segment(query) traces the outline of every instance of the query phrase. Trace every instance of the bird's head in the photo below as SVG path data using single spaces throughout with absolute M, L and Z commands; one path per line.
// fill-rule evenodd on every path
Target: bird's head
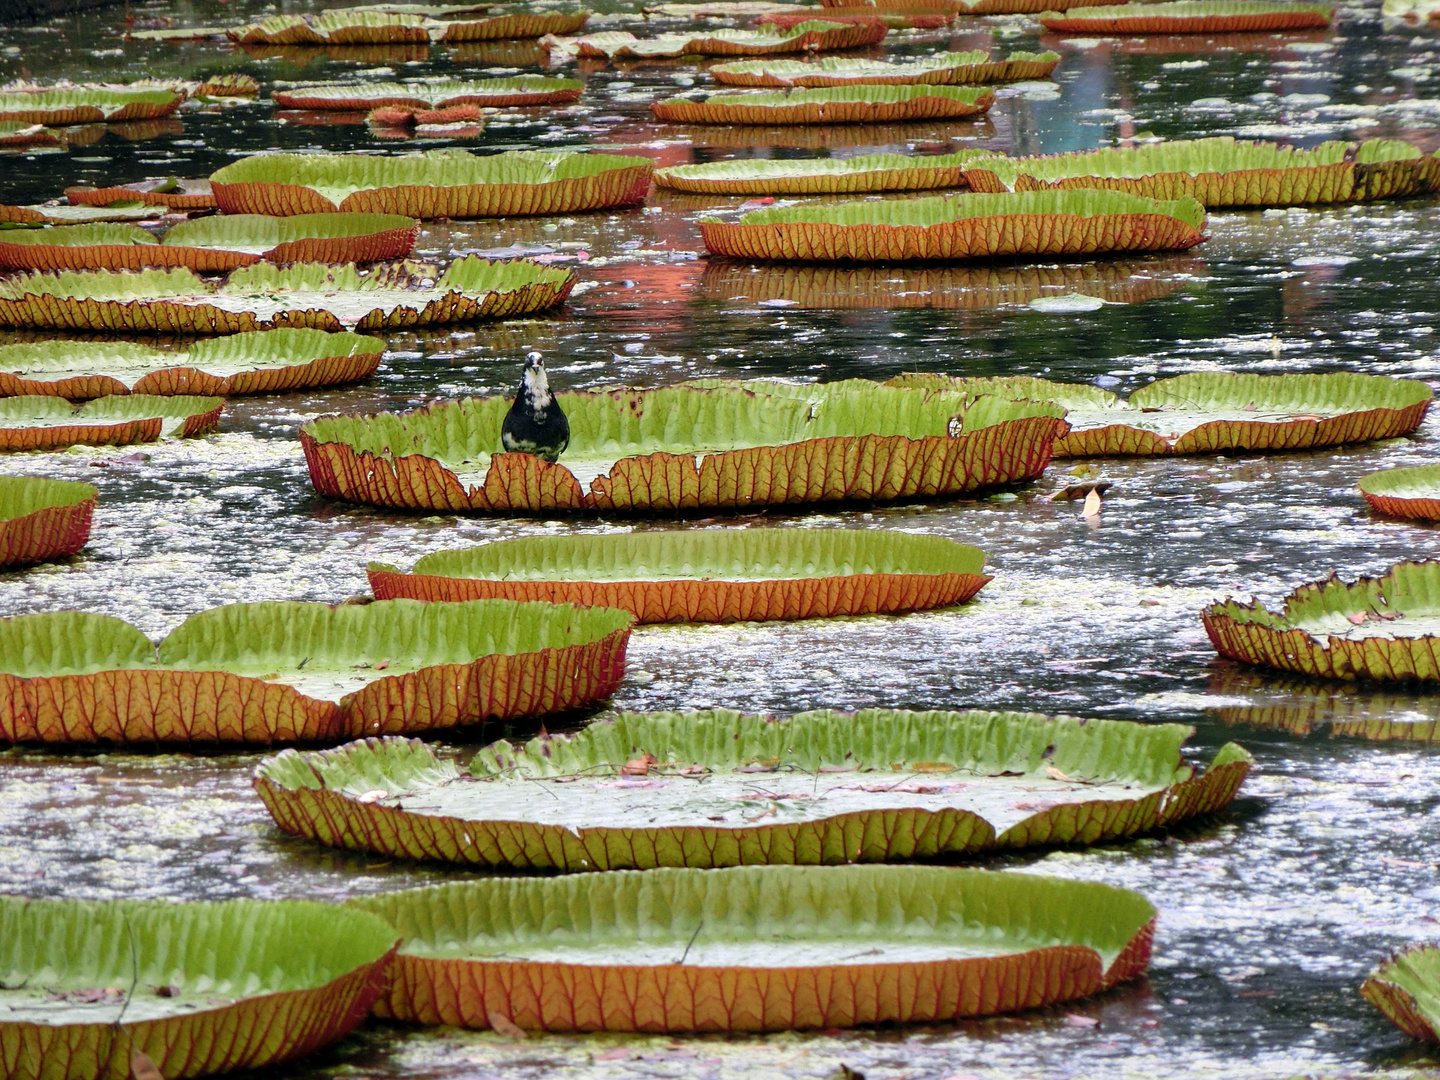
M 527 354 L 522 370 L 522 393 L 528 396 L 532 407 L 539 409 L 547 407 L 552 402 L 552 396 L 549 388 L 547 375 L 540 352 L 532 351 Z

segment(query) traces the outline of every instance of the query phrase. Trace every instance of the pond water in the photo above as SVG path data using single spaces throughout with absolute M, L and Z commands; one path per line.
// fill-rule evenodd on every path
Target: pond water
M 1421 741 L 1330 737 L 1330 720 L 1370 716 L 1409 722 L 1440 720 L 1440 695 L 1405 688 L 1331 687 L 1253 673 L 1216 661 L 1196 612 L 1225 595 L 1275 600 L 1309 579 L 1377 573 L 1396 560 L 1440 555 L 1440 531 L 1370 517 L 1354 485 L 1367 471 L 1434 460 L 1435 418 L 1415 438 L 1334 451 L 1102 463 L 1110 488 L 1098 524 L 1047 495 L 1074 479 L 1056 462 L 1039 483 L 977 501 L 744 516 L 741 523 L 920 530 L 980 545 L 996 578 L 969 606 L 910 617 L 640 629 L 615 706 L 650 709 L 721 706 L 786 714 L 817 707 L 991 707 L 1194 724 L 1197 761 L 1234 738 L 1259 760 L 1231 811 L 1169 835 L 1110 846 L 988 859 L 982 863 L 1135 887 L 1161 909 L 1150 977 L 1074 1006 L 953 1026 L 728 1038 L 505 1036 L 375 1025 L 281 1075 L 299 1078 L 464 1077 L 835 1077 L 850 1069 L 872 1078 L 1404 1075 L 1440 1066 L 1357 996 L 1364 974 L 1396 946 L 1439 938 L 1440 750 Z M 194 610 L 244 599 L 340 600 L 365 592 L 368 560 L 409 564 L 437 548 L 521 535 L 665 527 L 661 522 L 421 517 L 330 503 L 314 496 L 294 432 L 306 418 L 508 391 L 526 349 L 541 349 L 557 387 L 659 386 L 696 376 L 885 377 L 904 371 L 1043 375 L 1126 391 L 1159 373 L 1358 371 L 1440 380 L 1435 283 L 1440 274 L 1440 206 L 1432 199 L 1346 208 L 1211 214 L 1208 242 L 1187 255 L 1035 267 L 796 268 L 707 262 L 695 219 L 741 201 L 660 195 L 627 213 L 425 225 L 419 250 L 432 257 L 508 248 L 564 258 L 586 252 L 573 301 L 548 317 L 392 335 L 380 374 L 360 387 L 232 401 L 216 436 L 199 441 L 0 457 L 0 471 L 87 480 L 102 490 L 92 543 L 81 558 L 0 577 L 0 615 L 74 607 L 124 617 L 157 639 Z M 672 128 L 650 121 L 650 101 L 704 83 L 703 63 L 581 64 L 586 94 L 572 107 L 502 110 L 468 146 L 489 150 L 578 146 L 641 152 L 664 162 L 986 146 L 1017 154 L 1085 149 L 1132 137 L 1231 134 L 1312 144 L 1327 138 L 1396 136 L 1440 148 L 1440 32 L 1383 19 L 1374 3 L 1350 3 L 1329 32 L 1129 41 L 1045 37 L 1024 17 L 964 19 L 948 32 L 897 32 L 867 55 L 921 55 L 945 48 L 1057 49 L 1057 83 L 1008 88 L 984 121 L 807 130 Z M 336 899 L 460 875 L 320 849 L 279 835 L 249 785 L 258 754 L 57 754 L 22 748 L 0 753 L 0 891 L 38 897 L 312 897 Z M 33 26 L 0 28 L 0 78 L 90 79 L 248 72 L 269 91 L 289 82 L 547 71 L 533 43 L 321 50 L 123 43 L 123 22 L 208 24 L 306 7 L 152 0 Z M 277 111 L 263 102 L 75 135 L 62 150 L 0 155 L 0 202 L 40 202 L 72 183 L 200 175 L 258 149 L 406 148 L 372 138 L 360 118 Z M 592 29 L 636 29 L 641 18 L 604 4 Z M 39 336 L 0 331 L 0 345 Z

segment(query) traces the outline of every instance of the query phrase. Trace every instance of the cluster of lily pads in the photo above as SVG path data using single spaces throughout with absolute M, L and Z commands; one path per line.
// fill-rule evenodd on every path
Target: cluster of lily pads
M 321 845 L 466 866 L 564 873 L 458 882 L 324 907 L 303 902 L 179 904 L 0 901 L 0 1001 L 34 1020 L 0 1022 L 0 1060 L 11 1077 L 124 1075 L 141 1056 L 171 1079 L 288 1061 L 345 1034 L 371 1013 L 415 1023 L 573 1031 L 747 1031 L 951 1019 L 1075 1000 L 1142 974 L 1150 956 L 1155 909 L 1138 894 L 1101 885 L 943 866 L 867 865 L 1129 837 L 1228 806 L 1252 760 L 1230 743 L 1200 772 L 1181 757 L 1191 728 L 992 712 L 808 712 L 783 720 L 724 711 L 605 715 L 574 735 L 494 742 L 465 762 L 410 735 L 597 707 L 620 685 L 633 628 L 647 624 L 894 614 L 966 604 L 990 581 L 976 547 L 897 532 L 750 528 L 524 538 L 368 567 L 373 603 L 240 603 L 194 614 L 157 644 L 122 620 L 70 611 L 0 620 L 0 740 L 78 746 L 331 745 L 321 750 L 282 749 L 256 768 L 254 787 L 280 828 Z M 787 205 L 700 223 L 708 250 L 731 259 L 831 264 L 1183 251 L 1203 241 L 1207 209 L 1351 202 L 1434 192 L 1440 163 L 1404 142 L 1326 143 L 1310 151 L 1211 139 L 1037 159 L 982 153 L 653 167 L 650 159 L 598 154 L 254 155 L 200 180 L 67 190 L 68 205 L 0 209 L 0 268 L 0 326 L 112 333 L 163 331 L 207 338 L 180 352 L 113 341 L 0 348 L 0 451 L 122 443 L 213 431 L 227 395 L 339 385 L 374 373 L 385 343 L 356 332 L 530 314 L 565 302 L 573 271 L 467 256 L 442 267 L 410 260 L 419 219 L 570 213 L 640 206 L 652 183 L 698 194 L 788 195 L 953 189 L 913 200 Z M 1433 396 L 1420 381 L 1364 376 L 1194 374 L 1155 381 L 1124 400 L 1099 388 L 1036 379 L 909 375 L 883 383 L 707 380 L 661 389 L 558 394 L 571 436 L 560 462 L 503 449 L 506 398 L 465 399 L 402 414 L 318 417 L 298 432 L 316 492 L 381 508 L 472 513 L 646 514 L 954 497 L 1038 479 L 1052 458 L 1304 450 L 1391 438 L 1417 430 Z M 882 0 L 859 13 L 699 35 L 576 34 L 586 16 L 388 5 L 133 37 L 210 36 L 270 44 L 463 41 L 528 34 L 563 57 L 745 56 L 711 69 L 718 83 L 756 89 L 655 103 L 664 122 L 809 124 L 981 114 L 994 99 L 984 83 L 1049 76 L 1055 54 L 948 54 L 900 63 L 790 55 L 878 42 L 889 29 Z M 1333 677 L 1440 679 L 1440 565 L 1403 563 L 1383 578 L 1301 588 L 1280 615 L 1226 601 L 1202 616 L 1219 652 L 1250 663 Z M 1329 25 L 1328 7 L 1233 0 L 1054 8 L 1040 0 L 944 0 L 943 13 L 1030 12 L 1064 32 L 1163 33 Z M 523 77 L 472 82 L 332 84 L 276 92 L 285 108 L 395 110 L 418 124 L 484 106 L 573 102 L 578 81 Z M 98 496 L 92 485 L 0 479 L 0 566 L 67 557 L 84 547 Z M 1435 1038 L 1437 955 L 1423 951 L 1386 964 L 1363 991 L 1411 1033 Z M 1379 513 L 1440 518 L 1440 467 L 1367 476 L 1361 491 Z M 163 89 L 101 90 L 61 101 L 31 89 L 14 123 L 74 123 L 80 109 L 166 108 Z M 157 234 L 136 224 L 159 211 L 220 210 Z

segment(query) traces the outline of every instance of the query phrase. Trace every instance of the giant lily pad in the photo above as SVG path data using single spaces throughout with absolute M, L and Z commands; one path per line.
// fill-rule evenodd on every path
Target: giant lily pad
M 699 35 L 672 33 L 641 39 L 627 32 L 605 32 L 572 39 L 545 39 L 542 43 L 553 52 L 572 57 L 615 58 L 658 58 L 690 55 L 707 56 L 754 56 L 786 53 L 830 51 L 862 47 L 879 43 L 888 32 L 888 28 L 879 21 L 853 24 L 808 20 L 786 29 L 768 25 L 746 30 L 718 30 Z
M 330 497 L 395 508 L 493 512 L 571 510 L 670 512 L 688 509 L 947 496 L 1032 479 L 1044 471 L 1054 440 L 1064 427 L 1050 407 L 1005 401 L 996 410 L 966 411 L 970 399 L 960 394 L 930 394 L 866 385 L 831 394 L 820 408 L 805 400 L 727 388 L 557 394 L 572 429 L 569 447 L 557 465 L 531 455 L 501 452 L 500 427 L 511 403 L 508 397 L 447 402 L 406 414 L 319 418 L 301 428 L 301 440 L 317 492 Z
M 984 552 L 941 537 L 886 530 L 747 529 L 743 530 L 697 530 L 525 538 L 428 554 L 407 574 L 386 564 L 371 564 L 367 572 L 377 599 L 405 597 L 431 601 L 488 598 L 565 602 L 630 610 L 641 623 L 795 619 L 922 610 L 967 602 L 991 579 L 983 573 Z
M 483 157 L 451 148 L 416 155 L 384 156 L 364 154 L 259 154 L 224 167 L 210 177 L 218 203 L 228 213 L 299 214 L 342 211 L 399 213 L 418 218 L 457 218 L 567 213 L 636 205 L 644 201 L 654 165 L 649 158 L 587 153 L 514 151 Z
M 985 113 L 994 103 L 994 91 L 972 87 L 917 85 L 878 86 L 860 85 L 797 90 L 785 92 L 754 91 L 714 94 L 701 99 L 677 97 L 655 102 L 650 107 L 656 118 L 671 122 L 715 124 L 787 124 L 884 123 L 907 120 L 969 117 Z
M 8 1080 L 112 1080 L 131 1076 L 132 1055 L 142 1053 L 170 1080 L 269 1066 L 300 1058 L 344 1036 L 365 1018 L 387 978 L 398 936 L 387 921 L 357 908 L 301 901 L 193 903 L 118 901 L 34 900 L 0 897 L 0 970 L 5 973 L 0 995 L 0 1057 Z
M 95 743 L 254 743 L 333 741 L 367 734 L 422 731 L 542 715 L 590 706 L 608 697 L 621 680 L 632 618 L 627 611 L 493 600 L 444 605 L 397 600 L 350 606 L 280 602 L 229 605 L 192 615 L 155 647 L 137 629 L 118 619 L 75 612 L 21 616 L 0 623 L 0 738 L 12 742 Z
M 81 205 L 53 205 L 39 204 L 24 206 L 0 204 L 0 224 L 51 224 L 62 225 L 154 219 L 161 213 L 152 206 L 140 205 L 97 206 Z
M 224 334 L 282 326 L 338 330 L 430 325 L 534 313 L 562 303 L 575 283 L 573 272 L 522 261 L 494 262 L 467 255 L 442 272 L 438 266 L 407 262 L 385 264 L 362 273 L 352 265 L 293 264 L 282 268 L 264 262 L 236 270 L 217 286 L 184 269 L 133 271 L 41 272 L 18 275 L 0 283 L 0 325 L 201 334 Z
M 65 188 L 67 202 L 79 206 L 105 207 L 115 203 L 141 202 L 149 206 L 162 206 L 174 210 L 192 210 L 213 208 L 217 205 L 208 180 L 193 180 L 165 177 L 127 184 L 111 185 L 105 187 L 73 186 Z
M 1005 60 L 991 60 L 989 51 L 975 50 L 966 52 L 948 52 L 918 59 L 896 62 L 849 58 L 825 57 L 814 61 L 776 60 L 745 61 L 712 66 L 708 72 L 718 83 L 751 87 L 819 87 L 864 84 L 969 84 L 1042 79 L 1049 78 L 1059 60 L 1058 53 L 1012 52 Z
M 867 11 L 857 14 L 840 12 L 836 9 L 826 9 L 819 12 L 808 10 L 801 13 L 768 13 L 756 19 L 756 25 L 773 25 L 782 29 L 789 29 L 805 21 L 818 19 L 822 21 L 847 23 L 878 22 L 890 29 L 942 29 L 955 21 L 955 13 L 932 10 L 913 11 L 909 10 Z
M 159 240 L 143 228 L 117 224 L 78 225 L 0 233 L 0 267 L 43 270 L 128 269 L 183 266 L 204 273 L 222 272 L 266 260 L 273 262 L 372 262 L 405 258 L 413 249 L 419 227 L 415 219 L 389 214 L 347 214 L 321 213 L 286 217 L 240 214 L 207 217 L 177 224 Z
M 0 90 L 0 120 L 53 126 L 148 119 L 166 116 L 174 112 L 186 96 L 183 92 L 156 88 L 130 88 L 122 86 L 23 89 Z
M 716 260 L 706 266 L 696 295 L 733 304 L 816 309 L 912 308 L 928 307 L 963 310 L 1027 304 L 1036 299 L 1075 294 L 1098 297 L 1109 303 L 1139 303 L 1177 291 L 1205 273 L 1205 262 L 1190 255 L 1140 260 L 1109 260 L 1053 265 L 992 266 L 982 265 L 833 266 L 821 264 L 747 264 Z
M 1356 144 L 1332 141 L 1304 151 L 1271 143 L 1241 142 L 1227 136 L 1125 148 L 1112 148 L 1046 157 L 979 159 L 967 166 L 966 179 L 975 191 L 1024 191 L 1077 188 L 1104 188 L 1157 198 L 1193 197 L 1208 207 L 1273 207 L 1358 201 L 1405 196 L 1432 191 L 1440 180 L 1440 162 L 1401 140 L 1373 139 Z
M 517 13 L 471 19 L 441 20 L 420 12 L 386 11 L 370 8 L 328 9 L 316 15 L 275 15 L 257 23 L 246 24 L 226 31 L 231 40 L 243 44 L 320 46 L 324 45 L 453 42 L 540 37 L 544 35 L 576 33 L 588 20 L 588 12 Z
M 1195 200 L 1159 201 L 1118 193 L 1091 191 L 1017 193 L 807 205 L 761 210 L 745 214 L 736 223 L 701 218 L 700 226 L 705 245 L 712 254 L 765 260 L 882 262 L 912 260 L 952 260 L 1032 255 L 1093 254 L 1134 251 L 1184 250 L 1202 242 L 1206 213 Z
M 663 168 L 654 173 L 657 186 L 693 193 L 718 194 L 807 194 L 915 190 L 965 186 L 964 167 L 972 158 L 985 156 L 986 151 L 964 150 L 950 154 L 917 156 L 898 154 L 874 154 L 843 158 L 772 159 L 738 159 Z
M 1041 25 L 1053 32 L 1080 34 L 1164 34 L 1190 33 L 1205 34 L 1286 30 L 1330 26 L 1334 10 L 1331 5 L 1262 0 L 1169 0 L 1161 3 L 1129 3 L 1114 5 L 1088 6 L 1079 11 L 1060 12 L 1050 9 L 1037 15 Z
M 542 736 L 518 747 L 501 740 L 477 754 L 467 768 L 416 739 L 367 739 L 324 752 L 286 752 L 260 763 L 255 787 L 282 829 L 334 846 L 482 866 L 573 871 L 763 863 L 836 863 L 924 858 L 1061 843 L 1095 843 L 1133 835 L 1228 806 L 1251 764 L 1250 754 L 1231 743 L 1201 777 L 1179 757 L 1191 727 L 994 712 L 816 711 L 784 721 L 718 710 L 691 713 L 619 714 L 568 736 Z
M 1377 512 L 1394 517 L 1428 521 L 1440 521 L 1440 466 L 1429 465 L 1416 467 L 1388 469 L 1366 475 L 1359 482 L 1359 488 L 1368 505 Z
M 43 144 L 50 145 L 59 145 L 62 138 L 43 124 L 20 121 L 0 121 L 0 146 L 31 145 Z
M 88 541 L 98 491 L 89 484 L 28 477 L 0 476 L 0 568 L 62 558 L 79 552 Z
M 383 340 L 350 333 L 331 333 L 308 329 L 275 329 L 197 342 L 178 352 L 113 340 L 97 342 L 56 341 L 0 346 L 0 395 L 49 395 L 79 400 L 129 393 L 158 395 L 199 394 L 219 396 L 278 392 L 354 382 L 369 377 L 376 370 L 385 347 Z
M 1353 374 L 1263 376 L 1225 373 L 1199 373 L 1158 380 L 1138 389 L 1125 401 L 1096 387 L 1024 377 L 978 378 L 921 374 L 896 377 L 888 385 L 954 390 L 978 396 L 988 394 L 1063 404 L 1070 431 L 1056 441 L 1056 457 L 1113 456 L 1267 450 L 1291 451 L 1392 438 L 1415 431 L 1423 421 L 1433 396 L 1430 386 L 1417 380 Z
M 1107 0 L 821 0 L 827 12 L 866 11 L 881 13 L 892 11 L 915 11 L 932 10 L 964 15 L 1036 14 L 1045 11 L 1065 11 L 1072 8 L 1099 5 Z
M 681 869 L 544 879 L 495 878 L 357 899 L 351 903 L 386 918 L 404 938 L 387 994 L 376 1005 L 377 1014 L 407 1021 L 482 1028 L 498 1025 L 564 1031 L 756 1031 L 947 1020 L 1039 1006 L 1086 996 L 1140 975 L 1148 965 L 1156 910 L 1138 894 L 1109 886 L 1030 875 L 935 867 L 744 867 L 711 872 Z
M 1224 657 L 1245 663 L 1328 678 L 1391 681 L 1409 680 L 1440 681 L 1440 563 L 1397 563 L 1383 576 L 1347 584 L 1335 578 L 1301 587 L 1288 596 L 1282 613 L 1272 613 L 1259 602 L 1244 606 L 1231 599 L 1203 611 L 1204 625 L 1216 650 Z
M 1432 945 L 1419 945 L 1402 950 L 1377 967 L 1362 985 L 1360 993 L 1394 1024 L 1411 1037 L 1433 1043 L 1440 1042 L 1440 947 Z M 387 1001 L 380 1008 L 390 1008 Z
M 467 81 L 448 80 L 407 83 L 332 83 L 297 87 L 273 93 L 276 104 L 282 107 L 317 110 L 367 110 L 388 106 L 402 106 L 431 110 L 463 105 L 495 107 L 567 103 L 579 99 L 584 85 L 578 80 L 523 75 L 514 77 Z
M 59 397 L 36 395 L 0 398 L 0 452 L 47 450 L 77 445 L 105 446 L 154 441 L 161 438 L 183 438 L 207 434 L 217 427 L 224 401 L 215 397 L 135 395 L 101 397 L 78 407 Z

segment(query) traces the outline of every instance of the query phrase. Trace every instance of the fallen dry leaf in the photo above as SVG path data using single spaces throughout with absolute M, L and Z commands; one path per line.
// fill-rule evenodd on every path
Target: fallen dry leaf
M 1082 516 L 1086 518 L 1098 518 L 1101 512 L 1102 502 L 1100 491 L 1092 489 L 1086 497 L 1082 512 Z
M 1367 620 L 1368 612 L 1362 611 L 1346 615 L 1346 620 L 1357 626 L 1362 624 Z
M 1065 1015 L 1064 1020 L 1065 1026 L 1086 1028 L 1098 1026 L 1100 1022 L 1098 1018 L 1087 1016 L 1080 1014 L 1070 1013 Z
M 373 789 L 367 791 L 356 797 L 357 802 L 369 804 L 377 802 L 387 797 L 389 793 L 382 789 Z
M 149 1057 L 142 1050 L 133 1050 L 131 1062 L 131 1074 L 132 1080 L 165 1080 L 164 1076 Z
M 635 776 L 642 777 L 647 775 L 650 768 L 658 763 L 658 759 L 653 755 L 646 753 L 625 763 L 620 770 L 621 776 Z
M 528 1039 L 528 1034 L 507 1016 L 498 1012 L 490 1012 L 487 1017 L 490 1026 L 496 1033 L 509 1038 L 520 1040 Z
M 1047 766 L 1046 771 L 1047 775 L 1052 779 L 1064 782 L 1075 782 L 1073 778 L 1057 768 L 1053 766 Z

